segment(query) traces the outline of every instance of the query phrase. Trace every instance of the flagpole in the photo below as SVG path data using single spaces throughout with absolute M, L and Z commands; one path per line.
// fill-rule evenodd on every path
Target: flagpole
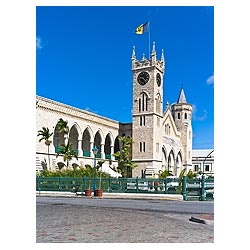
M 150 58 L 150 23 L 148 20 L 148 38 L 149 52 L 149 60 Z

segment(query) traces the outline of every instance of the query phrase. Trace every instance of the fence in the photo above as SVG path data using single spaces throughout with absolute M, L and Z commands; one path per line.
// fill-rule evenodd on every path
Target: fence
M 103 178 L 94 180 L 94 178 L 85 177 L 81 178 L 73 177 L 41 177 L 37 176 L 36 181 L 36 191 L 66 191 L 71 192 L 75 190 L 79 192 L 83 192 L 87 189 L 94 189 L 95 182 L 98 189 L 101 188 L 104 192 L 115 193 L 151 193 L 174 194 L 182 194 L 184 200 L 188 200 L 192 199 L 201 200 L 213 199 L 214 178 L 202 179 L 189 179 L 184 176 L 182 180 L 178 178 L 164 178 L 166 179 L 151 178 Z

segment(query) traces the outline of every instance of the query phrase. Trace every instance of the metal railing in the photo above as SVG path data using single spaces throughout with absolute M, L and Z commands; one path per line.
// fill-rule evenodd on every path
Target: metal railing
M 151 178 L 96 178 L 97 189 L 101 188 L 104 192 L 115 193 L 147 193 L 174 194 L 183 194 L 183 200 L 191 200 L 189 199 L 204 200 L 213 199 L 214 182 L 214 178 L 202 179 L 190 179 L 184 176 L 182 180 L 178 178 L 164 178 L 166 179 Z M 87 189 L 93 189 L 94 183 L 94 178 L 84 177 L 81 178 L 77 177 L 43 177 L 37 176 L 36 181 L 36 191 L 62 191 L 71 192 L 76 189 L 79 192 L 83 192 Z

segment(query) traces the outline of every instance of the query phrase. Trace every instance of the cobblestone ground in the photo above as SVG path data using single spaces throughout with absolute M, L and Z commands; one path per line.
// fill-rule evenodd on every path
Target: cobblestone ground
M 46 204 L 37 204 L 37 216 L 36 220 L 37 226 L 36 239 L 37 243 L 57 242 L 68 243 L 78 242 L 79 243 L 143 243 L 179 243 L 183 242 L 188 243 L 214 243 L 214 232 L 213 225 L 208 225 L 191 222 L 187 219 L 191 218 L 189 215 L 144 211 L 132 210 L 113 208 L 101 208 L 76 205 L 54 204 L 50 205 Z

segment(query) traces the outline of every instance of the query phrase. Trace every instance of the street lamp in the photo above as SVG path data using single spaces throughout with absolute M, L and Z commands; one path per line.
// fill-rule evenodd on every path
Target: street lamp
M 93 149 L 92 150 L 92 151 L 94 155 L 94 185 L 93 188 L 95 192 L 96 189 L 96 157 L 98 150 L 98 149 L 95 145 Z

